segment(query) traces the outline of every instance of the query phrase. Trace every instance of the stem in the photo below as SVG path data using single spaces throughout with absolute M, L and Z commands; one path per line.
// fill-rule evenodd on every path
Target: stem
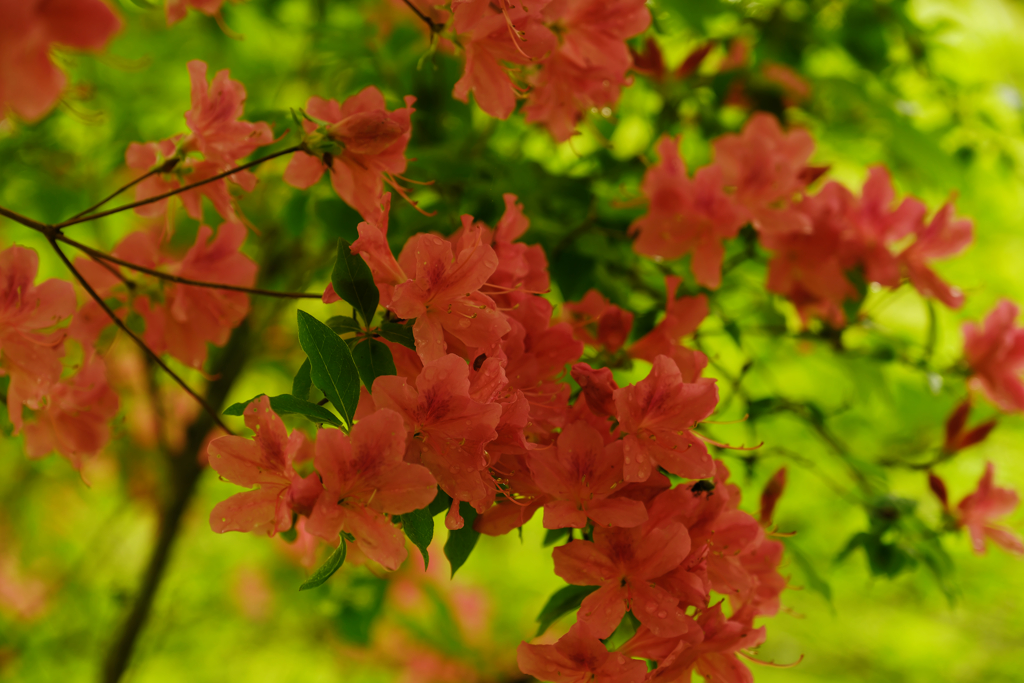
M 305 293 L 283 292 L 193 280 L 169 274 L 132 263 L 94 249 L 62 235 L 56 235 L 55 239 L 81 250 L 92 258 L 110 262 L 162 279 L 185 285 L 242 292 L 249 294 L 282 298 L 302 299 L 320 299 L 321 295 L 313 293 Z
M 429 26 L 432 34 L 439 33 L 444 28 L 444 24 L 438 24 L 419 10 L 410 0 L 402 0 L 417 16 Z
M 154 168 L 132 181 L 118 189 L 97 203 L 71 217 L 67 220 L 73 220 L 91 213 L 115 197 L 146 179 L 158 173 L 169 171 L 168 164 L 166 163 Z M 173 160 L 176 164 L 177 160 Z
M 48 226 L 4 208 L 0 206 L 0 214 L 24 226 L 45 232 Z
M 198 461 L 198 452 L 214 424 L 212 414 L 202 415 L 188 428 L 186 445 L 180 453 L 165 455 L 170 469 L 172 489 L 170 498 L 162 514 L 159 534 L 137 596 L 123 624 L 104 661 L 101 679 L 103 683 L 117 683 L 126 672 L 136 643 L 152 610 L 153 603 L 168 566 L 173 545 L 181 528 L 181 523 L 205 466 Z M 207 388 L 207 398 L 211 404 L 221 406 L 228 392 L 244 366 L 249 348 L 249 331 L 247 321 L 235 330 L 221 355 L 216 370 L 218 377 Z
M 159 201 L 209 183 L 214 182 L 272 159 L 302 150 L 301 145 L 296 145 L 233 168 L 204 180 L 146 199 L 119 206 L 103 212 L 73 218 L 53 226 L 56 230 L 72 225 L 97 219 Z
M 96 303 L 101 307 L 111 320 L 135 342 L 143 351 L 147 355 L 169 375 L 191 396 L 197 401 L 212 418 L 214 422 L 229 434 L 233 433 L 221 420 L 216 411 L 156 354 L 148 345 L 126 326 L 124 322 L 117 316 L 74 266 L 58 245 L 54 235 L 48 235 L 51 245 L 66 266 Z

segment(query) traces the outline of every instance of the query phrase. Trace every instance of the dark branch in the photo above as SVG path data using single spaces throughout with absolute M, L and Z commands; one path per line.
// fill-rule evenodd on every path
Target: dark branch
M 55 239 L 81 250 L 93 258 L 112 263 L 162 279 L 185 285 L 241 292 L 249 294 L 281 298 L 302 299 L 320 299 L 322 295 L 310 293 L 283 292 L 193 280 L 165 273 L 126 261 L 94 249 L 62 235 L 56 235 Z
M 46 225 L 29 218 L 23 216 L 0 206 L 0 214 L 24 226 L 40 231 L 46 232 L 48 228 Z
M 154 168 L 127 184 L 118 189 L 97 203 L 71 217 L 67 220 L 73 220 L 91 213 L 117 196 L 146 179 L 158 173 L 170 171 L 177 163 L 179 159 L 173 159 L 159 166 Z M 169 165 L 170 161 L 175 162 Z
M 432 34 L 438 33 L 444 28 L 444 24 L 439 24 L 419 10 L 410 0 L 402 0 L 417 16 L 429 26 Z
M 57 230 L 72 225 L 97 219 L 156 202 L 201 186 L 206 184 L 211 183 L 275 158 L 296 152 L 301 150 L 301 146 L 297 145 L 233 168 L 211 177 L 153 197 L 123 205 L 101 212 L 70 219 L 54 226 Z
M 204 398 L 197 393 L 133 332 L 126 325 L 109 307 L 103 299 L 84 278 L 60 248 L 53 235 L 48 235 L 51 245 L 65 265 L 97 304 L 101 307 L 111 320 L 137 344 L 143 351 L 147 355 L 169 375 L 191 396 L 198 402 L 211 417 L 216 424 L 230 434 L 231 430 L 222 422 L 217 413 L 207 402 Z

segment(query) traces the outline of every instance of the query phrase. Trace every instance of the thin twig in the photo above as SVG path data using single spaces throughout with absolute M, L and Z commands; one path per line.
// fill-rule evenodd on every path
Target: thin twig
M 98 253 L 86 252 L 90 259 L 105 269 L 127 286 L 131 291 L 136 287 L 136 283 L 130 280 L 126 277 L 116 268 L 113 265 L 102 259 Z
M 123 321 L 112 311 L 103 299 L 84 278 L 60 248 L 54 235 L 47 235 L 51 245 L 66 266 L 96 303 L 100 306 L 113 322 L 133 340 L 138 346 L 191 396 L 198 402 L 211 417 L 218 426 L 225 430 L 228 434 L 232 434 L 231 430 L 223 423 L 215 410 L 176 373 L 141 339 L 125 325 Z
M 166 163 L 154 168 L 132 181 L 118 189 L 97 203 L 67 219 L 73 220 L 91 213 L 120 194 L 146 179 L 158 173 L 169 171 L 168 164 Z M 174 159 L 175 165 L 178 160 Z
M 81 250 L 92 257 L 120 265 L 127 268 L 162 279 L 185 285 L 241 292 L 256 295 L 284 298 L 301 299 L 301 298 L 320 299 L 321 294 L 307 293 L 283 292 L 193 280 L 173 275 L 132 263 L 94 249 L 62 235 L 57 235 L 53 238 Z
M 302 149 L 300 144 L 233 168 L 211 177 L 150 198 L 119 206 L 109 210 L 68 220 L 53 226 L 56 230 L 76 224 L 93 220 L 156 202 L 188 191 L 195 188 L 224 178 L 278 157 L 293 153 Z
M 444 24 L 439 24 L 419 10 L 410 0 L 402 0 L 417 16 L 429 26 L 432 34 L 438 33 L 444 28 Z
M 23 216 L 10 210 L 0 207 L 0 214 L 24 226 L 45 232 L 49 226 L 29 218 Z

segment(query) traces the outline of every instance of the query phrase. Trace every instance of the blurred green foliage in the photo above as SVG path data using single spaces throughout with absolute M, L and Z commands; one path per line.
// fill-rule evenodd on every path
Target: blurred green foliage
M 225 68 L 248 89 L 247 119 L 271 121 L 278 136 L 295 126 L 289 113 L 314 95 L 342 99 L 372 83 L 395 105 L 408 93 L 417 97 L 408 177 L 433 182 L 413 194 L 430 218 L 396 201 L 389 234 L 395 247 L 416 231 L 452 232 L 465 212 L 492 224 L 503 210 L 502 192 L 518 194 L 532 222 L 526 240 L 545 245 L 558 298 L 578 299 L 591 287 L 637 313 L 636 338 L 654 326 L 664 298 L 663 267 L 633 255 L 625 230 L 642 209 L 631 205 L 657 134 L 680 134 L 690 166 L 708 162 L 712 137 L 740 127 L 750 107 L 774 112 L 811 128 L 819 147 L 813 160 L 856 187 L 871 164 L 886 164 L 902 190 L 923 197 L 933 209 L 956 193 L 959 212 L 975 219 L 977 239 L 967 255 L 939 269 L 969 294 L 963 312 L 933 311 L 912 291 L 868 292 L 862 308 L 872 322 L 835 337 L 818 325 L 800 333 L 792 310 L 764 292 L 765 255 L 743 238 L 729 245 L 730 269 L 695 342 L 709 353 L 723 392 L 719 420 L 749 419 L 711 429 L 723 443 L 766 443 L 759 451 L 721 451 L 753 510 L 766 478 L 784 464 L 791 476 L 774 518 L 785 532 L 792 589 L 783 595 L 784 613 L 770 621 L 761 659 L 802 664 L 792 669 L 754 667 L 757 681 L 1017 681 L 1024 661 L 1024 575 L 1019 560 L 997 551 L 974 557 L 964 537 L 934 535 L 942 516 L 921 472 L 882 464 L 921 462 L 941 439 L 941 424 L 963 393 L 962 380 L 936 381 L 960 357 L 959 323 L 982 316 L 1001 295 L 1023 300 L 1021 217 L 1024 213 L 1023 11 L 1009 0 L 790 0 L 776 1 L 651 0 L 657 43 L 671 69 L 713 40 L 701 68 L 686 78 L 637 78 L 614 111 L 592 112 L 573 141 L 559 145 L 517 117 L 498 122 L 449 96 L 462 62 L 440 51 L 430 55 L 422 25 L 391 1 L 255 0 L 225 8 L 225 22 L 245 39 L 229 38 L 212 19 L 197 15 L 168 30 L 162 12 L 120 2 L 128 26 L 103 56 L 60 55 L 74 83 L 59 111 L 33 126 L 7 123 L 0 127 L 0 204 L 43 221 L 62 220 L 131 178 L 122 157 L 128 142 L 163 139 L 182 130 L 189 97 L 186 61 L 203 58 L 214 71 Z M 413 560 L 392 580 L 346 565 L 321 591 L 296 592 L 306 575 L 281 540 L 209 531 L 208 510 L 236 490 L 208 473 L 193 504 L 129 674 L 132 681 L 265 681 L 515 680 L 514 646 L 536 633 L 535 617 L 559 586 L 538 520 L 504 538 L 480 537 L 473 554 L 450 583 L 442 527 L 433 536 L 430 579 Z M 0 541 L 19 558 L 22 575 L 41 580 L 43 609 L 29 620 L 0 612 L 0 679 L 30 681 L 91 681 L 136 588 L 150 550 L 166 485 L 157 455 L 124 437 L 87 469 L 88 488 L 61 459 L 27 461 L 17 440 L 0 439 Z M 324 182 L 303 193 L 282 183 L 280 159 L 259 168 L 260 186 L 241 205 L 254 230 L 245 249 L 261 264 L 260 287 L 320 291 L 331 279 L 338 239 L 353 241 L 358 217 Z M 299 364 L 293 303 L 258 301 L 250 325 L 259 345 L 227 403 L 289 392 Z M 1024 423 L 1013 417 L 970 453 L 939 466 L 955 501 L 974 488 L 987 458 L 996 463 L 1000 483 L 1024 490 Z M 77 237 L 108 249 L 141 222 L 126 213 L 73 228 Z M 3 222 L 0 243 L 33 246 L 43 255 L 42 276 L 65 276 L 39 236 Z M 807 80 L 811 95 L 797 104 L 763 70 L 768 63 L 786 65 Z M 722 74 L 716 69 L 737 39 L 750 47 L 751 65 Z M 176 239 L 188 245 L 198 225 L 179 215 Z M 305 302 L 299 308 L 324 321 L 340 309 Z M 645 367 L 616 370 L 620 385 L 645 375 Z M 690 293 L 698 289 L 684 264 L 671 264 Z M 875 497 L 863 500 L 850 483 L 864 481 Z M 443 669 L 440 654 L 465 668 Z M 1009 524 L 1024 527 L 1020 509 Z

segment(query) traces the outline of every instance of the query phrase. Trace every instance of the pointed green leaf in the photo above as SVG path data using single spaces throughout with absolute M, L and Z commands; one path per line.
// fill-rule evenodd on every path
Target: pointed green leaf
M 327 408 L 291 395 L 286 394 L 269 398 L 271 407 L 278 415 L 293 414 L 300 414 L 317 423 L 328 423 L 338 427 L 342 424 L 338 417 Z M 260 397 L 258 396 L 243 402 L 236 403 L 224 410 L 224 415 L 242 416 L 248 404 Z
M 310 363 L 308 357 L 300 367 L 293 381 L 292 394 L 295 397 L 304 400 L 308 400 L 312 384 Z
M 340 335 L 348 333 L 358 333 L 362 331 L 362 328 L 356 319 L 349 316 L 333 316 L 326 321 L 327 326 Z
M 429 512 L 432 517 L 441 512 L 445 512 L 450 508 L 452 501 L 451 497 L 439 487 L 435 498 L 428 507 Z
M 403 528 L 407 536 L 419 549 L 424 559 L 425 567 L 429 567 L 429 560 L 428 547 L 432 540 L 434 529 L 433 518 L 428 508 L 423 508 L 401 516 Z
M 353 358 L 363 383 L 367 390 L 371 390 L 374 380 L 381 375 L 396 375 L 396 367 L 390 349 L 383 343 L 374 339 L 365 339 L 355 346 L 352 352 Z
M 337 259 L 332 275 L 332 282 L 336 293 L 360 314 L 368 327 L 379 304 L 379 292 L 374 282 L 370 269 L 359 255 L 351 253 L 350 245 L 344 238 L 339 238 Z
M 452 568 L 452 576 L 467 560 L 478 540 L 479 533 L 472 528 L 477 514 L 476 510 L 469 504 L 465 502 L 460 502 L 459 511 L 464 520 L 464 525 L 462 529 L 450 530 L 444 549 L 444 553 L 449 560 Z
M 558 529 L 551 529 L 546 531 L 542 546 L 547 547 L 556 544 L 561 540 L 569 537 L 571 530 L 568 528 L 562 528 Z
M 389 341 L 403 345 L 415 351 L 415 342 L 412 327 L 412 321 L 407 321 L 403 324 L 386 321 L 381 324 L 380 331 L 380 335 Z
M 543 634 L 551 624 L 564 615 L 579 608 L 584 598 L 591 593 L 597 590 L 598 586 L 585 586 L 567 585 L 554 593 L 542 609 L 537 618 L 539 626 L 536 636 Z
M 343 565 L 346 555 L 347 548 L 345 539 L 341 538 L 339 546 L 326 561 L 312 576 L 299 587 L 300 591 L 307 590 L 321 586 Z
M 300 310 L 298 314 L 298 330 L 300 344 L 310 360 L 312 381 L 339 411 L 346 422 L 351 426 L 359 398 L 359 375 L 348 346 L 326 325 L 307 313 Z
M 800 568 L 806 579 L 809 588 L 823 596 L 832 605 L 832 595 L 831 588 L 828 582 L 819 574 L 806 554 L 793 542 L 791 538 L 783 537 L 783 542 L 786 548 L 786 550 Z

